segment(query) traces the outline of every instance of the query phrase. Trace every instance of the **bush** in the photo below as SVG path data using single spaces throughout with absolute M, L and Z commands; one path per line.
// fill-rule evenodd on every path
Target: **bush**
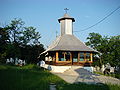
M 115 74 L 115 78 L 116 78 L 120 79 L 120 74 Z
M 4 65 L 0 65 L 0 70 L 4 70 L 8 68 Z
M 27 64 L 29 65 L 22 66 L 21 69 L 32 69 L 36 70 L 40 69 L 40 67 L 34 64 Z

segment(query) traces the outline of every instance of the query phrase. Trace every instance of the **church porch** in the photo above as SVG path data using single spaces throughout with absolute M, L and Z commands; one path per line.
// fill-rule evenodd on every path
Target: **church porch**
M 54 52 L 48 52 L 47 56 L 46 54 L 46 60 L 45 58 L 46 64 L 47 64 L 59 66 L 68 66 L 75 65 L 78 66 L 76 65 L 81 66 L 90 66 L 92 64 L 93 60 L 93 53 L 91 52 L 86 52 L 72 51 L 56 51 Z

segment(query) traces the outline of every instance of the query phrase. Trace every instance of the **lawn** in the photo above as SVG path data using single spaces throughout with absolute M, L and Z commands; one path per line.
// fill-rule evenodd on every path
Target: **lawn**
M 64 84 L 65 82 L 63 80 L 56 76 L 50 73 L 49 72 L 49 71 L 41 69 L 38 67 L 34 65 L 29 65 L 22 67 L 10 66 L 6 66 L 0 65 L 0 90 L 49 90 L 49 84 L 51 83 L 62 84 L 60 83 Z
M 96 74 L 104 75 L 105 76 L 109 76 L 120 79 L 120 73 L 110 74 L 109 75 L 105 74 L 105 75 L 101 72 L 93 72 Z
M 55 83 L 57 87 L 56 86 L 57 90 L 120 90 L 120 86 L 116 85 L 90 85 L 81 83 L 77 84 L 69 84 L 67 83 L 63 80 L 57 76 L 52 74 L 47 70 L 44 70 L 40 68 L 35 65 L 30 65 L 32 64 L 25 66 L 21 67 L 15 66 L 4 65 L 0 65 L 0 90 L 49 90 L 49 84 L 51 83 Z

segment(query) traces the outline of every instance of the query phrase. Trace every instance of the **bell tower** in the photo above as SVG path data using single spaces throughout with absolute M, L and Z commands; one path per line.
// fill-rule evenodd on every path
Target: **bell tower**
M 66 10 L 66 12 L 62 18 L 58 19 L 58 20 L 60 24 L 61 36 L 65 34 L 67 34 L 72 35 L 73 33 L 73 22 L 75 22 L 75 19 L 71 17 L 67 14 L 67 9 L 68 10 L 67 8 L 63 9 Z

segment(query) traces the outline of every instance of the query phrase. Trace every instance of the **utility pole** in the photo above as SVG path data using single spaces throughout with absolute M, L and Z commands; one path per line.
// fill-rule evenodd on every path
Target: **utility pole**
M 58 31 L 56 29 L 56 36 L 57 38 Z

